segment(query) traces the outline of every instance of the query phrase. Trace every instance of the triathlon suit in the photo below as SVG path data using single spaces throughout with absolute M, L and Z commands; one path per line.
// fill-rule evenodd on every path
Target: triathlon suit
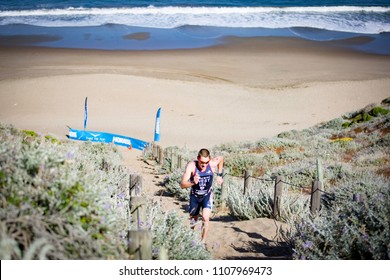
M 196 216 L 200 213 L 200 208 L 207 208 L 212 209 L 212 190 L 213 176 L 213 172 L 209 163 L 207 166 L 205 171 L 201 172 L 198 168 L 198 161 L 195 161 L 195 172 L 191 178 L 192 181 L 195 174 L 199 174 L 199 182 L 191 187 L 190 198 L 190 202 L 189 211 L 191 216 Z

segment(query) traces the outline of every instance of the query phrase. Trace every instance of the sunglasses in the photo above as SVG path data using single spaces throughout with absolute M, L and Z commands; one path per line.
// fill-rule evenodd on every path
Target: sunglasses
M 211 161 L 210 160 L 206 162 L 204 162 L 200 160 L 198 160 L 199 162 L 199 164 L 207 164 Z

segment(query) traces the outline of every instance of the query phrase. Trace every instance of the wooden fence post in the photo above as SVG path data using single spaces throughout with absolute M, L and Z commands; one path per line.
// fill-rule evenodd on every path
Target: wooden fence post
M 276 176 L 275 179 L 274 199 L 273 208 L 273 215 L 276 219 L 276 217 L 280 217 L 281 211 L 280 206 L 281 208 L 281 203 L 283 187 L 283 177 L 281 176 Z
M 144 150 L 143 148 L 143 156 L 146 157 L 147 155 L 147 159 L 150 160 L 153 155 L 152 156 L 152 151 L 153 143 L 148 143 L 148 144 L 145 148 Z
M 157 146 L 155 142 L 153 142 L 152 147 L 152 159 L 155 160 L 157 159 Z
M 248 193 L 246 192 L 249 192 L 249 188 L 251 183 L 252 171 L 253 170 L 245 170 L 244 181 L 244 195 Z
M 140 260 L 151 260 L 152 258 L 152 235 L 151 231 L 147 230 L 130 230 L 128 233 L 128 251 L 131 257 L 131 259 Z
M 133 196 L 138 196 L 141 194 L 142 182 L 141 178 L 139 175 L 135 174 L 130 174 L 129 183 L 129 193 L 130 197 Z
M 171 171 L 174 171 L 176 169 L 177 165 L 177 157 L 176 153 L 172 150 L 171 155 Z
M 163 155 L 164 159 L 168 158 L 167 154 L 168 156 L 168 148 L 165 148 L 164 151 Z
M 322 187 L 321 186 L 321 182 L 317 181 L 313 181 L 312 186 L 310 210 L 313 215 L 317 214 L 318 213 L 320 209 L 320 205 L 321 193 L 320 191 Z
M 131 174 L 129 180 L 129 189 L 130 199 L 129 203 L 131 216 L 133 221 L 137 222 L 137 230 L 128 230 L 128 251 L 130 258 L 134 259 L 143 260 L 148 260 L 152 259 L 152 235 L 150 230 L 145 230 L 146 224 L 146 197 L 141 197 L 142 185 L 142 177 L 135 174 Z
M 178 158 L 178 169 L 181 169 L 182 167 L 182 157 L 179 153 Z
M 158 156 L 158 160 L 159 164 L 161 164 L 162 166 L 164 159 L 164 150 L 159 144 L 158 149 L 158 153 L 159 151 Z
M 320 159 L 317 159 L 316 163 L 317 167 L 317 179 L 321 184 L 321 189 L 319 190 L 325 190 L 322 188 L 324 188 L 323 171 L 322 165 Z
M 147 201 L 145 197 L 139 196 L 131 196 L 130 199 L 130 212 L 132 217 L 132 221 L 136 221 L 138 230 L 139 229 L 141 229 L 145 228 L 146 224 L 146 207 Z
M 166 246 L 162 246 L 160 249 L 160 251 L 158 257 L 159 260 L 168 260 L 169 258 L 168 252 L 166 248 L 164 247 Z
M 182 155 L 181 160 L 181 166 L 185 168 L 187 164 L 187 161 L 186 160 Z
M 130 212 L 132 216 L 132 221 L 136 221 L 138 229 L 141 229 L 146 223 L 146 199 L 145 197 L 141 197 L 142 185 L 142 180 L 141 176 L 135 174 L 131 174 L 130 177 L 130 202 L 129 200 L 130 208 Z
M 221 207 L 222 209 L 226 208 L 226 200 L 228 195 L 227 188 L 228 184 L 227 183 L 227 179 L 226 175 L 229 173 L 229 169 L 225 168 L 224 167 L 223 174 L 224 172 L 223 182 L 221 186 Z

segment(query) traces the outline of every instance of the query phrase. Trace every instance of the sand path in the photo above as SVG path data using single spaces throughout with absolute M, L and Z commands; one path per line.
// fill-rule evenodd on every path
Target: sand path
M 244 260 L 257 259 L 264 259 L 268 260 L 279 259 L 288 259 L 289 255 L 288 250 L 282 244 L 275 242 L 279 240 L 277 232 L 279 227 L 284 225 L 272 219 L 262 218 L 246 221 L 240 221 L 228 215 L 228 211 L 223 209 L 215 209 L 214 213 L 211 219 L 209 235 L 206 242 L 206 248 L 211 252 L 213 259 L 217 259 L 221 260 L 228 259 L 240 259 Z M 167 193 L 162 185 L 165 176 L 156 172 L 157 162 L 150 160 L 145 161 L 137 151 L 130 151 L 123 149 L 124 164 L 132 170 L 142 176 L 143 182 L 143 194 L 161 204 L 163 211 L 174 211 L 186 218 L 188 217 L 188 202 L 178 200 Z

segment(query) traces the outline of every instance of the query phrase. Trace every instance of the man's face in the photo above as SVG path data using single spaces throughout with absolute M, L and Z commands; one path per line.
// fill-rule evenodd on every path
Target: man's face
M 202 156 L 198 157 L 198 164 L 201 170 L 204 170 L 207 166 L 209 163 L 210 159 L 209 157 L 205 157 Z

